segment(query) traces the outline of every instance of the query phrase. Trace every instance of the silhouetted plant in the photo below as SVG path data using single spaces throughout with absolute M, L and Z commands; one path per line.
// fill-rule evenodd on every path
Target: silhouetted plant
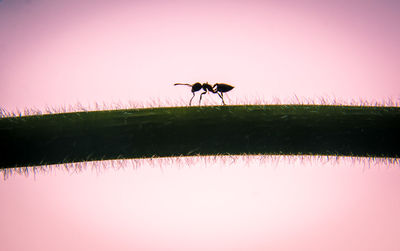
M 160 157 L 208 155 L 231 155 L 252 154 L 275 155 L 315 155 L 377 157 L 400 158 L 400 107 L 329 106 L 313 105 L 257 105 L 243 106 L 212 106 L 133 109 L 106 111 L 81 112 L 15 117 L 5 117 L 0 119 L 0 144 L 2 151 L 0 161 L 0 168 L 43 165 L 109 159 L 147 158 Z

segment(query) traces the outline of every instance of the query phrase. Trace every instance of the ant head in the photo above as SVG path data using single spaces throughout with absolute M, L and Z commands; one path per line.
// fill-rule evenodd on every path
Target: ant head
M 196 82 L 196 83 L 192 85 L 192 92 L 196 92 L 200 90 L 202 88 L 202 84 L 198 82 Z

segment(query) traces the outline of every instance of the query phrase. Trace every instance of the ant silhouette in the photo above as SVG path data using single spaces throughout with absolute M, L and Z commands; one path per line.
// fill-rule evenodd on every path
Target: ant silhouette
M 217 83 L 212 86 L 207 82 L 202 84 L 200 82 L 196 82 L 196 83 L 192 85 L 184 83 L 177 83 L 173 85 L 184 85 L 189 86 L 191 87 L 191 91 L 193 94 L 192 98 L 190 100 L 189 105 L 190 107 L 192 101 L 195 96 L 195 92 L 200 91 L 202 88 L 204 91 L 200 96 L 199 105 L 201 104 L 202 96 L 207 93 L 209 92 L 218 94 L 222 101 L 223 105 L 226 105 L 223 98 L 223 93 L 231 90 L 235 87 L 230 85 L 222 83 Z

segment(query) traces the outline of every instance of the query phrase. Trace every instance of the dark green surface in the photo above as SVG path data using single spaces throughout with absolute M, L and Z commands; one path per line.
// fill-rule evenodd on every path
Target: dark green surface
M 141 158 L 170 156 L 261 154 L 275 154 L 296 155 L 300 154 L 381 157 L 400 157 L 400 108 L 372 107 L 273 105 L 271 106 L 228 106 L 194 107 L 140 109 L 73 113 L 9 118 L 0 118 L 0 168 L 74 162 L 90 160 L 128 158 Z

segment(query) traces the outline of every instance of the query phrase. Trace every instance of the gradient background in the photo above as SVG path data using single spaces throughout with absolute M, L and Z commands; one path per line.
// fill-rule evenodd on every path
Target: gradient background
M 76 106 L 78 102 L 88 107 L 96 103 L 112 105 L 184 105 L 192 97 L 188 88 L 171 86 L 176 82 L 224 82 L 237 86 L 227 97 L 228 104 L 243 103 L 290 101 L 296 95 L 303 101 L 337 100 L 350 104 L 351 100 L 400 102 L 400 28 L 400 2 L 394 0 L 368 1 L 175 1 L 75 0 L 63 1 L 41 0 L 0 0 L 0 106 L 10 111 L 18 109 Z M 253 158 L 232 159 L 228 157 L 215 161 L 202 159 L 144 162 L 138 167 L 129 162 L 117 169 L 108 162 L 92 170 L 91 165 L 77 173 L 55 168 L 50 172 L 26 176 L 15 175 L 0 183 L 0 250 L 400 250 L 400 174 L 399 165 L 369 160 L 344 159 L 327 161 L 323 158 L 269 158 L 260 161 Z M 218 104 L 218 98 L 209 95 L 204 98 L 206 104 Z

